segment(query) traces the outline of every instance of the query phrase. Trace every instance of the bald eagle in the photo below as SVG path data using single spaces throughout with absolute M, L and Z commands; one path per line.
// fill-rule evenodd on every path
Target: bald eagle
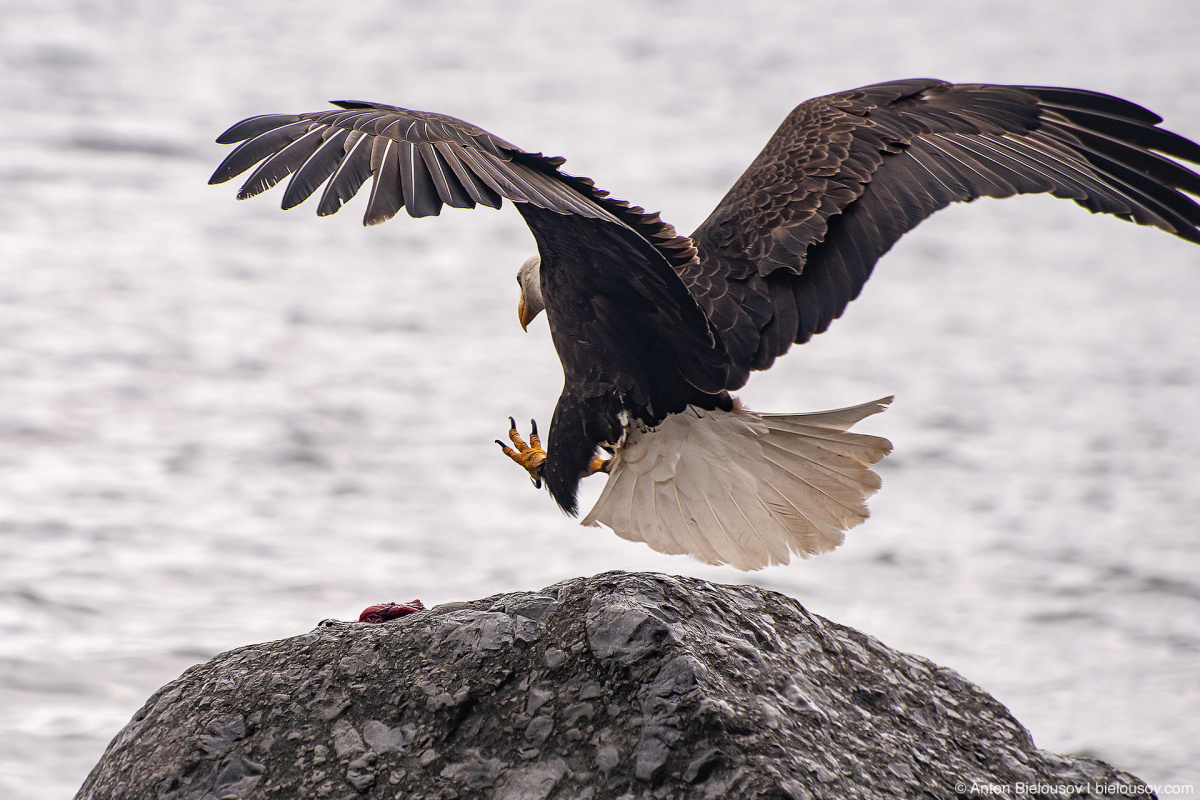
M 442 205 L 465 208 L 513 203 L 533 233 L 538 252 L 519 269 L 519 319 L 523 328 L 544 309 L 565 376 L 544 449 L 534 423 L 528 443 L 511 420 L 506 452 L 570 514 L 577 514 L 577 487 L 588 474 L 607 472 L 607 484 L 584 524 L 604 524 L 626 539 L 644 542 L 656 550 L 750 570 L 833 549 L 867 516 L 865 501 L 881 484 L 871 467 L 892 449 L 888 440 L 848 430 L 892 398 L 820 413 L 776 415 L 752 413 L 729 394 L 789 349 L 824 331 L 859 293 L 877 261 L 906 231 L 951 202 L 1045 192 L 1200 244 L 1200 176 L 1174 159 L 1200 164 L 1200 145 L 1158 127 L 1160 117 L 1129 101 L 1080 89 L 968 84 L 919 79 L 883 83 L 809 100 L 796 107 L 707 219 L 687 238 L 654 214 L 612 197 L 591 181 L 562 171 L 563 159 L 526 151 L 469 123 L 445 115 L 365 102 L 335 102 L 337 108 L 305 114 L 256 116 L 235 124 L 216 140 L 239 144 L 216 170 L 209 183 L 223 183 L 256 165 L 237 197 L 257 196 L 291 174 L 281 205 L 291 209 L 324 185 L 316 213 L 332 215 L 372 177 L 364 224 L 378 224 L 405 209 L 412 218 L 439 214 Z

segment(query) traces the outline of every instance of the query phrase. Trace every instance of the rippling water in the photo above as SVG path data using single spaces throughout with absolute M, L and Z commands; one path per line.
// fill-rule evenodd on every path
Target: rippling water
M 152 691 L 191 664 L 241 644 L 295 634 L 378 601 L 467 599 L 609 569 L 652 569 L 778 588 L 817 612 L 955 668 L 1009 705 L 1043 748 L 1098 755 L 1151 781 L 1196 782 L 1200 751 L 1200 402 L 1200 248 L 1045 199 L 1007 201 L 942 212 L 895 248 L 844 320 L 752 382 L 743 397 L 760 410 L 811 411 L 897 393 L 895 406 L 868 426 L 896 442 L 871 519 L 835 554 L 751 575 L 662 556 L 566 519 L 494 450 L 509 414 L 547 421 L 562 379 L 543 322 L 524 335 L 516 324 L 514 272 L 533 244 L 516 214 L 479 211 L 360 229 L 361 200 L 330 220 L 278 209 L 278 193 L 239 205 L 230 186 L 204 185 L 224 151 L 211 141 L 227 124 L 257 112 L 317 110 L 328 99 L 373 99 L 460 115 L 528 148 L 570 157 L 569 168 L 691 230 L 798 100 L 887 78 L 919 77 L 1086 86 L 1132 98 L 1164 114 L 1170 127 L 1200 138 L 1200 14 L 1191 0 L 1051 4 L 1031 1 L 821 4 L 749 2 L 636 3 L 601 13 L 595 3 L 238 2 L 102 4 L 46 0 L 6 5 L 0 31 L 0 535 L 0 796 L 22 800 L 70 796 L 113 736 Z

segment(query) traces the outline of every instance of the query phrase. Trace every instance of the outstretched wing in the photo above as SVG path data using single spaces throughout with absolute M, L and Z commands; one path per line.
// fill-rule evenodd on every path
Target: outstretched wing
M 325 183 L 317 208 L 318 215 L 331 215 L 360 190 L 369 177 L 373 179 L 363 224 L 383 223 L 404 208 L 412 218 L 439 214 L 443 205 L 470 209 L 479 204 L 498 209 L 504 199 L 560 213 L 610 221 L 625 227 L 654 246 L 672 264 L 683 264 L 696 255 L 689 241 L 654 214 L 611 197 L 587 178 L 572 176 L 558 169 L 566 160 L 528 152 L 465 121 L 446 115 L 358 101 L 337 101 L 337 109 L 297 115 L 261 115 L 241 121 L 222 133 L 217 143 L 238 145 L 215 170 L 209 184 L 223 183 L 257 165 L 238 192 L 239 200 L 257 195 L 291 176 L 281 204 L 286 209 L 300 204 Z
M 1114 97 L 1081 90 L 1037 87 L 950 84 L 934 80 L 910 80 L 881 84 L 810 100 L 797 107 L 692 238 L 700 254 L 681 274 L 721 335 L 740 374 L 730 380 L 733 389 L 753 370 L 765 369 L 792 345 L 824 331 L 859 293 L 877 260 L 909 229 L 950 202 L 1046 192 L 1076 202 L 1085 208 L 1161 229 L 1200 244 L 1200 206 L 1186 194 L 1200 195 L 1200 176 L 1171 159 L 1200 163 L 1200 145 L 1156 126 L 1162 119 L 1142 107 Z

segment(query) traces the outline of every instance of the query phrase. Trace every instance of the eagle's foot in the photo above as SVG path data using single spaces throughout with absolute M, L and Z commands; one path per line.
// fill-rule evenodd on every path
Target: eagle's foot
M 516 449 L 507 446 L 500 439 L 495 440 L 500 446 L 505 455 L 527 470 L 536 488 L 541 488 L 541 467 L 547 456 L 541 444 L 535 420 L 531 420 L 531 431 L 528 445 L 517 431 L 515 420 L 510 416 L 510 429 L 507 435 Z
M 590 476 L 599 472 L 608 473 L 611 466 L 611 459 L 606 459 L 599 455 L 593 455 L 587 471 L 586 476 Z

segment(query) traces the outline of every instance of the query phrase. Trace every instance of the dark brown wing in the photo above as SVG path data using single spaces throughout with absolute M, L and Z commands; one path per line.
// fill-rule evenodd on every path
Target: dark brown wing
M 1041 192 L 1073 200 L 1087 209 L 1154 226 L 1200 244 L 1200 206 L 1183 192 L 1200 196 L 1200 176 L 1170 158 L 1200 163 L 1200 146 L 1156 126 L 1162 119 L 1145 109 L 1118 98 L 1081 90 L 1018 86 L 954 85 L 934 80 L 908 80 L 877 85 L 807 101 L 796 108 L 692 238 L 701 256 L 680 272 L 722 336 L 744 383 L 749 370 L 765 369 L 789 347 L 823 331 L 859 293 L 875 263 L 907 230 L 951 202 Z
M 444 205 L 468 209 L 480 204 L 498 209 L 504 199 L 561 213 L 618 222 L 649 242 L 673 264 L 683 264 L 696 256 L 689 241 L 655 215 L 611 197 L 587 178 L 568 175 L 559 169 L 565 159 L 528 152 L 467 122 L 450 116 L 366 102 L 338 101 L 336 109 L 297 115 L 262 115 L 241 121 L 217 137 L 218 144 L 237 144 L 212 175 L 210 185 L 225 182 L 257 165 L 237 194 L 240 199 L 255 196 L 291 176 L 281 204 L 292 209 L 326 183 L 316 210 L 319 215 L 333 214 L 373 177 L 363 224 L 375 224 L 387 220 L 403 208 L 413 217 L 437 215 Z
M 470 209 L 479 204 L 498 209 L 504 197 L 519 202 L 535 202 L 558 210 L 590 216 L 605 216 L 605 211 L 578 192 L 567 190 L 550 176 L 561 159 L 531 158 L 532 165 L 513 162 L 513 155 L 522 152 L 510 144 L 466 122 L 447 116 L 366 103 L 339 102 L 340 109 L 299 115 L 264 115 L 241 121 L 216 140 L 224 145 L 240 142 L 213 174 L 210 183 L 222 183 L 258 164 L 238 193 L 240 200 L 257 195 L 291 175 L 282 203 L 284 209 L 297 206 L 327 182 L 316 211 L 320 215 L 331 215 L 359 191 L 368 178 L 374 178 L 363 223 L 376 224 L 392 217 L 403 207 L 413 218 L 438 214 L 443 204 Z

